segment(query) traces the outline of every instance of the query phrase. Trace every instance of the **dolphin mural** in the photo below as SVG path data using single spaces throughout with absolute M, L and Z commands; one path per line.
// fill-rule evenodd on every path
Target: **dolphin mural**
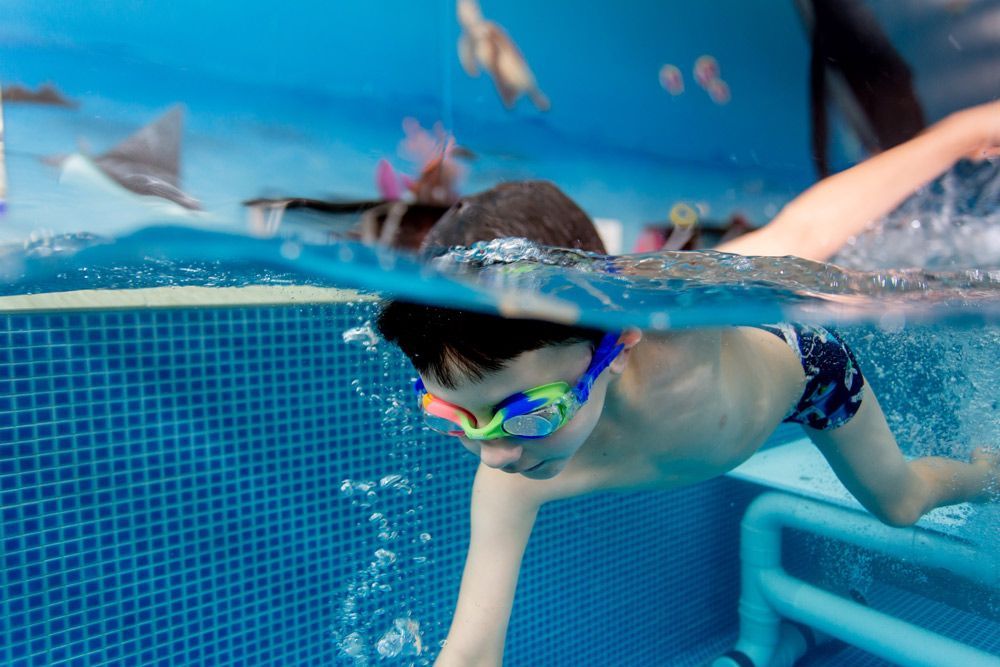
M 513 41 L 501 26 L 484 18 L 477 0 L 458 0 L 457 13 L 462 32 L 458 44 L 461 64 L 468 75 L 474 77 L 479 75 L 480 67 L 490 75 L 505 106 L 510 109 L 522 95 L 527 94 L 539 110 L 546 111 L 550 108 L 550 102 L 538 87 L 531 69 Z
M 121 194 L 125 192 L 139 196 L 156 207 L 166 205 L 164 212 L 185 214 L 201 210 L 200 203 L 180 189 L 180 152 L 184 111 L 182 106 L 176 104 L 151 123 L 145 126 L 105 153 L 93 158 L 80 152 L 65 156 L 60 156 L 47 160 L 60 167 L 60 182 L 86 182 Z

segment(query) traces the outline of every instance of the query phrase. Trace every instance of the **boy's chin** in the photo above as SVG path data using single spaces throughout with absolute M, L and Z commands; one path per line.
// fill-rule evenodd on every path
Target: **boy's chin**
M 534 480 L 542 480 L 554 477 L 562 471 L 564 466 L 563 461 L 554 459 L 545 461 L 540 465 L 532 469 L 521 472 L 524 477 Z

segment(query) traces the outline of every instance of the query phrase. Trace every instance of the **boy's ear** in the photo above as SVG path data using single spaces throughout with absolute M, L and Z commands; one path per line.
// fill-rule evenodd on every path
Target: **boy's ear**
M 642 340 L 642 331 L 636 328 L 629 328 L 624 330 L 619 338 L 618 342 L 624 345 L 624 348 L 612 362 L 609 367 L 613 373 L 620 374 L 625 371 L 632 349 Z

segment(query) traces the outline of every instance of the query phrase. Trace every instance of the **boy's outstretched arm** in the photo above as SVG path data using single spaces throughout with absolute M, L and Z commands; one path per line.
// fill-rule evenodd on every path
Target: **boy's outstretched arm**
M 719 246 L 717 250 L 739 254 L 773 256 L 792 255 L 819 261 L 826 260 L 839 250 L 845 242 L 875 220 L 891 211 L 916 190 L 944 172 L 962 157 L 977 160 L 1000 154 L 1000 102 L 991 102 L 954 113 L 929 128 L 913 139 L 872 157 L 853 167 L 818 182 L 785 206 L 773 220 L 762 228 Z
M 841 481 L 862 505 L 883 522 L 895 526 L 912 525 L 925 513 L 938 506 L 968 502 L 986 502 L 992 498 L 991 494 L 1000 492 L 996 487 L 1000 480 L 1000 453 L 974 452 L 971 463 L 943 457 L 926 457 L 910 460 L 904 458 L 887 424 L 882 411 L 870 387 L 866 385 L 859 410 L 852 419 L 841 427 L 825 431 L 804 427 L 808 435 L 821 451 Z
M 435 663 L 436 667 L 501 667 L 504 644 L 522 557 L 542 501 L 538 483 L 481 464 L 476 475 L 471 498 L 471 539 L 458 600 L 446 644 Z

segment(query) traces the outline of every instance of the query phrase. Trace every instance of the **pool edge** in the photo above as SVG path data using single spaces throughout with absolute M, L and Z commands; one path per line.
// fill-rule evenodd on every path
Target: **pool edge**
M 377 297 L 348 289 L 305 286 L 267 286 L 221 287 L 185 286 L 111 290 L 83 290 L 7 296 L 0 297 L 0 314 L 58 311 L 78 311 L 149 308 L 207 308 L 273 305 L 299 305 L 378 301 Z

